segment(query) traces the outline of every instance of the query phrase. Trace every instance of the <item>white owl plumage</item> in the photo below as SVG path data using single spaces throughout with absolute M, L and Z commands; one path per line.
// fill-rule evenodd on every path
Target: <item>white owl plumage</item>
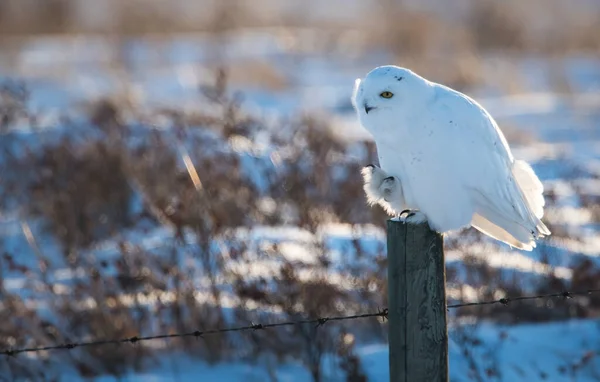
M 504 136 L 492 116 L 473 99 L 448 87 L 429 81 L 408 69 L 390 65 L 375 68 L 362 80 L 356 80 L 352 101 L 361 123 L 371 134 L 375 141 L 381 168 L 371 166 L 363 169 L 365 189 L 369 202 L 381 204 L 390 214 L 397 215 L 406 209 L 419 211 L 413 219 L 428 221 L 431 228 L 441 233 L 457 230 L 471 225 L 483 233 L 519 249 L 530 250 L 536 245 L 535 240 L 551 233 L 542 221 L 544 201 L 542 184 L 530 166 L 522 160 L 515 160 Z

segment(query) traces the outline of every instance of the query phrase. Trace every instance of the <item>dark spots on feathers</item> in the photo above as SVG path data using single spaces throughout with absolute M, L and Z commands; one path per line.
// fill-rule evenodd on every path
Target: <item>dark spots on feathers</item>
M 394 78 L 398 81 L 402 81 L 403 79 L 403 77 L 399 76 L 394 76 Z

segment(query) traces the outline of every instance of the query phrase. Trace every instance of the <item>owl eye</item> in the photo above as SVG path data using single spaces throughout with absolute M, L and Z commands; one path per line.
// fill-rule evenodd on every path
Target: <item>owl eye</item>
M 395 95 L 391 92 L 389 91 L 385 91 L 381 93 L 380 92 L 380 97 L 388 99 L 392 98 Z

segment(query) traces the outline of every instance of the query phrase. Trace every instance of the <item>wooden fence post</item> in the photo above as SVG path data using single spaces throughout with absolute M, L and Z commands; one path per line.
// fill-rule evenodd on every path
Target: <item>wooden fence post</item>
M 427 223 L 415 225 L 392 219 L 387 221 L 388 288 L 389 352 L 390 382 L 448 382 L 448 339 L 446 309 L 445 276 L 445 264 L 442 235 L 431 230 Z

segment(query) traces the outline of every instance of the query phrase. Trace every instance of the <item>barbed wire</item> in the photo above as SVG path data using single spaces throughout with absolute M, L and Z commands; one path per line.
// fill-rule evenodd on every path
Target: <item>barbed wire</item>
M 452 304 L 447 306 L 448 309 L 474 306 L 487 305 L 491 305 L 498 304 L 507 305 L 511 302 L 531 300 L 546 298 L 571 298 L 577 296 L 590 295 L 596 293 L 600 293 L 600 289 L 588 289 L 583 291 L 573 291 L 575 292 L 568 291 L 544 294 L 534 295 L 530 295 L 511 297 L 507 297 L 494 300 L 485 301 L 468 303 Z
M 74 342 L 68 342 L 61 344 L 45 346 L 10 349 L 0 351 L 0 355 L 11 356 L 15 356 L 22 353 L 29 353 L 58 350 L 71 350 L 76 348 L 109 345 L 117 345 L 127 343 L 136 344 L 141 342 L 162 339 L 167 339 L 191 337 L 200 338 L 205 336 L 237 332 L 264 330 L 271 328 L 307 325 L 315 325 L 319 328 L 328 322 L 352 320 L 368 318 L 381 318 L 384 320 L 388 318 L 388 308 L 381 309 L 376 312 L 343 316 L 322 317 L 310 319 L 265 324 L 257 323 L 252 323 L 248 325 L 235 327 L 178 333 L 150 335 L 148 336 L 137 336 L 115 339 Z M 447 305 L 447 310 L 466 307 L 501 304 L 505 306 L 513 302 L 532 300 L 547 298 L 571 298 L 575 296 L 590 295 L 596 293 L 600 293 L 600 289 L 590 289 L 583 291 L 567 291 L 554 293 L 535 295 L 508 297 L 487 301 L 453 304 Z

